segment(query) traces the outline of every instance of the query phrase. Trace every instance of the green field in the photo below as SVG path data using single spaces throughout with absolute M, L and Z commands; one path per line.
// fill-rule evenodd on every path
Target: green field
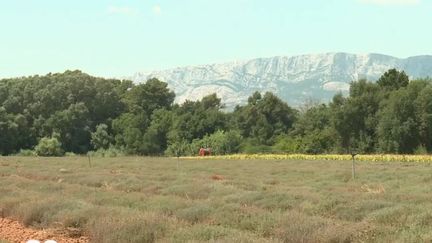
M 87 235 L 95 242 L 197 242 L 208 241 L 231 242 L 427 242 L 432 240 L 432 168 L 429 164 L 380 163 L 358 162 L 357 177 L 354 182 L 351 178 L 351 163 L 347 161 L 294 161 L 272 160 L 181 160 L 166 158 L 123 157 L 119 158 L 92 158 L 90 167 L 88 157 L 49 158 L 20 157 L 0 157 L 0 216 L 15 218 L 29 226 L 44 228 L 61 228 L 73 236 Z

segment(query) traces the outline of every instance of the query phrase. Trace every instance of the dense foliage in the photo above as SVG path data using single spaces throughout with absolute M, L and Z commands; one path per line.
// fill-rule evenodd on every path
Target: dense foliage
M 271 152 L 306 153 L 349 153 L 353 151 L 364 153 L 421 153 L 432 152 L 432 83 L 430 79 L 410 81 L 404 72 L 393 69 L 387 72 L 376 82 L 361 80 L 351 83 L 349 96 L 335 95 L 331 103 L 310 105 L 303 109 L 296 110 L 270 92 L 264 93 L 254 92 L 245 105 L 239 105 L 231 112 L 225 111 L 220 99 L 214 93 L 196 101 L 187 101 L 182 104 L 174 104 L 175 93 L 168 89 L 167 84 L 154 78 L 142 84 L 135 84 L 127 80 L 106 79 L 93 77 L 78 71 L 67 71 L 63 73 L 0 80 L 0 154 L 5 155 L 31 150 L 40 155 L 61 155 L 66 151 L 81 154 L 100 149 L 104 154 L 110 150 L 129 154 L 150 155 L 173 155 L 196 154 L 200 147 L 210 147 L 216 155 L 240 152 L 254 153 Z

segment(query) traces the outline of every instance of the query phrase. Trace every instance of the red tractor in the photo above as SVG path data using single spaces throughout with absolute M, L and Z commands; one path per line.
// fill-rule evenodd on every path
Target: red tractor
M 199 156 L 211 156 L 211 149 L 209 148 L 200 148 L 199 152 Z

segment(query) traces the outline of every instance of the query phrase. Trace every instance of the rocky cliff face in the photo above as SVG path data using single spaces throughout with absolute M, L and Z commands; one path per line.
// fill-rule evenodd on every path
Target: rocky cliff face
M 432 56 L 417 56 L 404 59 L 378 54 L 368 54 L 360 55 L 344 53 L 328 53 L 324 54 L 307 55 L 288 57 L 284 56 L 268 58 L 260 58 L 247 61 L 185 67 L 145 73 L 140 72 L 129 78 L 136 82 L 144 82 L 151 78 L 157 78 L 168 83 L 170 88 L 174 90 L 177 96 L 176 102 L 181 103 L 187 99 L 195 100 L 211 93 L 216 93 L 229 108 L 239 104 L 245 103 L 247 99 L 253 92 L 258 91 L 262 92 L 269 91 L 273 92 L 293 106 L 297 106 L 310 99 L 326 102 L 331 99 L 335 93 L 348 91 L 350 82 L 362 78 L 374 81 L 380 77 L 387 70 L 393 68 L 404 70 L 411 78 L 432 77 Z

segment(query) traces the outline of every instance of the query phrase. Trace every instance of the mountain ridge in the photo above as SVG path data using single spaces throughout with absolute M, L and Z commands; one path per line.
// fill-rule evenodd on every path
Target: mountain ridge
M 136 72 L 130 79 L 137 83 L 144 82 L 151 78 L 157 78 L 168 83 L 169 87 L 177 93 L 176 102 L 181 103 L 187 99 L 192 100 L 197 100 L 210 93 L 217 93 L 229 109 L 236 105 L 245 103 L 250 95 L 256 91 L 264 92 L 269 91 L 273 92 L 293 106 L 298 106 L 306 100 L 313 99 L 322 102 L 326 102 L 339 91 L 345 93 L 349 90 L 349 82 L 364 78 L 375 82 L 387 69 L 396 68 L 404 71 L 412 78 L 423 78 L 432 76 L 432 55 L 421 55 L 404 58 L 400 58 L 376 53 L 362 54 L 354 54 L 342 52 L 331 52 L 327 53 L 309 54 L 294 56 L 279 56 L 238 61 L 171 68 L 163 70 L 146 72 Z

